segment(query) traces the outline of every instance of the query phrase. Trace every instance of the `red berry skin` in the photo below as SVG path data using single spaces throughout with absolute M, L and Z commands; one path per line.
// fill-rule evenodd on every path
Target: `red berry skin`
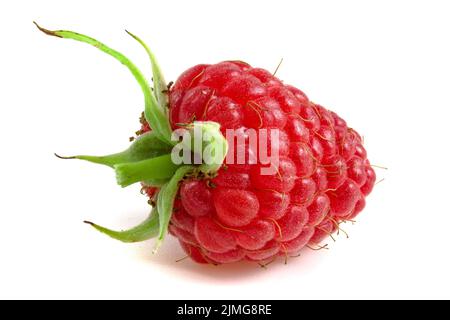
M 228 226 L 235 227 L 241 227 L 250 223 L 256 216 L 259 210 L 259 203 L 255 194 L 251 191 L 221 188 L 217 188 L 214 192 L 214 203 L 217 216 L 221 222 Z
M 206 109 L 204 112 L 204 120 L 212 121 L 220 123 L 223 129 L 236 129 L 242 127 L 244 120 L 244 113 L 242 110 L 243 108 L 231 99 L 226 97 L 216 97 L 218 98 L 211 99 L 207 105 Z
M 272 175 L 261 175 L 261 169 L 268 167 L 255 149 L 245 146 L 245 164 L 225 163 L 216 176 L 182 181 L 176 201 L 169 228 L 170 233 L 178 239 L 183 249 L 195 262 L 214 264 L 232 263 L 243 260 L 262 263 L 269 262 L 280 256 L 285 257 L 296 256 L 306 247 L 316 248 L 335 231 L 339 222 L 355 219 L 366 205 L 366 196 L 372 191 L 376 178 L 375 172 L 369 163 L 361 136 L 335 113 L 311 101 L 301 90 L 285 84 L 266 70 L 253 67 L 242 61 L 227 61 L 211 65 L 202 64 L 195 66 L 182 73 L 169 92 L 170 116 L 171 125 L 174 129 L 178 123 L 188 123 L 194 120 L 207 120 L 219 123 L 223 134 L 228 129 L 237 129 L 246 144 L 250 138 L 247 129 L 279 129 L 280 139 L 277 143 L 270 138 L 267 145 L 280 153 L 278 170 Z M 154 198 L 157 188 L 144 188 L 148 195 Z M 142 122 L 141 133 L 147 132 L 151 127 Z M 233 159 L 237 159 L 236 148 L 229 150 Z M 249 162 L 249 155 L 254 155 L 255 164 Z M 257 146 L 261 147 L 264 143 L 258 139 Z
M 280 85 L 282 85 L 282 82 L 278 79 L 274 77 L 271 73 L 264 69 L 258 68 L 250 68 L 247 73 L 252 75 L 256 77 L 257 78 L 268 87 Z
M 287 85 L 286 84 L 286 88 L 294 94 L 294 95 L 298 100 L 298 101 L 304 105 L 308 105 L 309 104 L 309 100 L 305 93 L 299 89 L 294 87 L 295 86 Z
M 289 89 L 283 86 L 275 86 L 270 88 L 268 92 L 271 97 L 277 100 L 283 110 L 288 114 L 292 113 L 294 114 L 298 114 L 301 108 L 302 104 Z
M 259 129 L 260 128 L 274 128 L 283 129 L 287 122 L 287 117 L 276 100 L 269 97 L 265 96 L 254 100 L 248 101 L 244 108 L 243 107 L 245 118 L 244 125 L 249 128 Z
M 344 217 L 350 214 L 353 210 L 357 201 L 361 198 L 361 192 L 357 184 L 351 179 L 347 179 L 335 192 L 330 192 L 330 201 L 331 211 L 335 216 L 339 216 Z
M 209 217 L 201 217 L 196 220 L 194 232 L 195 237 L 198 242 L 202 247 L 209 251 L 213 252 L 222 253 L 235 249 L 237 244 L 234 234 L 230 232 L 225 228 Z
M 327 184 L 329 189 L 337 189 L 346 181 L 347 177 L 347 165 L 344 159 L 341 156 L 337 155 L 329 158 L 323 161 L 323 167 L 327 173 Z
M 315 226 L 314 232 L 312 236 L 309 241 L 310 244 L 314 245 L 318 245 L 326 238 L 330 236 L 334 229 L 334 225 L 332 221 L 328 220 L 322 223 L 316 227 Z
M 371 166 L 366 165 L 366 176 L 367 178 L 365 184 L 361 187 L 361 191 L 366 197 L 371 192 L 374 186 L 376 180 L 376 176 L 375 172 Z
M 179 108 L 178 121 L 181 123 L 189 123 L 195 120 L 201 120 L 204 118 L 204 114 L 209 102 L 212 98 L 214 91 L 210 88 L 203 86 L 198 86 L 188 90 L 185 94 Z
M 304 143 L 300 142 L 291 143 L 290 150 L 290 157 L 294 162 L 296 166 L 297 177 L 301 178 L 310 176 L 314 173 L 316 166 L 316 162 L 309 146 Z
M 323 152 L 323 157 L 328 157 L 336 155 L 337 147 L 335 133 L 330 127 L 325 125 L 326 126 L 321 126 L 319 130 L 315 132 L 315 133 L 319 140 L 321 144 Z
M 248 102 L 256 99 L 265 95 L 267 90 L 260 80 L 253 76 L 249 75 L 244 75 L 241 77 L 237 77 L 233 79 L 225 85 L 221 92 L 224 95 L 233 99 L 244 106 Z
M 263 138 L 258 141 L 258 151 L 262 148 L 267 151 L 267 156 L 271 156 L 273 154 L 278 154 L 278 156 L 283 157 L 288 156 L 290 149 L 290 143 L 289 138 L 286 133 L 282 130 L 278 130 L 278 136 L 272 134 L 268 131 L 264 129 L 260 129 L 262 130 L 257 130 L 258 136 Z M 264 160 L 266 153 L 261 157 L 261 152 L 258 157 L 261 163 L 265 163 Z
M 328 185 L 327 173 L 324 167 L 317 167 L 315 171 L 312 175 L 311 177 L 315 183 L 316 185 L 316 190 L 319 191 L 317 192 L 326 190 Z
M 207 187 L 205 181 L 193 180 L 182 184 L 180 190 L 181 202 L 183 206 L 187 213 L 194 217 L 197 217 L 212 214 L 214 210 L 212 199 L 212 195 L 211 190 Z
M 291 140 L 291 142 L 302 142 L 306 144 L 309 142 L 310 137 L 310 133 L 306 125 L 302 119 L 297 115 L 291 115 L 288 115 L 288 121 L 287 121 L 285 129 Z
M 325 194 L 318 194 L 314 199 L 307 209 L 309 214 L 308 226 L 315 226 L 321 223 L 329 212 L 330 210 L 330 201 L 327 195 Z
M 198 246 L 198 243 L 195 237 L 192 233 L 177 227 L 173 224 L 169 225 L 169 232 L 176 237 L 181 241 L 188 244 Z
M 312 131 L 316 131 L 319 129 L 320 125 L 320 121 L 319 117 L 313 108 L 309 105 L 302 105 L 298 114 L 303 120 L 306 126 Z
M 355 155 L 361 157 L 359 158 L 366 159 L 367 157 L 367 153 L 365 149 L 364 148 L 361 143 L 357 143 L 355 147 Z
M 171 223 L 178 228 L 182 229 L 188 232 L 193 233 L 194 231 L 195 219 L 185 211 L 185 209 L 180 206 L 176 207 L 175 208 L 171 218 Z
M 297 205 L 308 206 L 314 201 L 317 189 L 316 184 L 312 178 L 300 178 L 302 179 L 297 179 L 294 187 L 291 193 L 291 202 Z
M 263 218 L 272 219 L 278 219 L 282 217 L 285 213 L 290 203 L 290 198 L 289 193 L 284 193 L 272 190 L 259 190 L 255 192 L 258 199 L 260 205 L 259 216 Z
M 179 118 L 180 105 L 182 101 L 184 92 L 180 90 L 176 91 L 171 91 L 169 95 L 169 102 L 170 106 L 169 113 L 169 118 L 171 125 L 172 129 L 176 128 L 178 123 L 180 123 Z
M 347 174 L 349 178 L 356 182 L 359 187 L 362 187 L 365 183 L 367 179 L 366 168 L 365 164 L 363 159 L 360 158 L 355 156 L 351 158 L 351 159 L 347 161 L 348 171 L 347 169 Z
M 226 188 L 245 189 L 250 188 L 251 186 L 250 176 L 248 172 L 239 171 L 231 168 L 226 170 L 220 170 L 220 174 L 215 178 L 211 181 L 217 186 Z
M 209 252 L 205 252 L 205 256 L 209 259 L 214 263 L 219 264 L 231 263 L 239 261 L 243 259 L 245 255 L 244 251 L 240 249 L 235 249 L 223 253 Z
M 247 251 L 246 254 L 247 259 L 251 261 L 265 261 L 277 255 L 280 251 L 281 245 L 278 241 L 272 241 L 268 243 L 262 248 L 263 249 Z
M 275 226 L 273 222 L 269 220 L 256 220 L 256 221 L 248 225 L 240 230 L 236 235 L 237 242 L 239 246 L 245 249 L 250 250 L 257 250 L 262 248 L 267 242 L 271 240 L 275 237 L 276 231 Z
M 297 237 L 302 231 L 304 226 L 307 224 L 309 215 L 307 209 L 302 206 L 296 206 L 294 205 L 289 208 L 284 216 L 276 221 L 279 227 L 279 231 L 276 239 L 282 242 L 291 240 Z
M 195 86 L 196 86 L 205 70 L 208 66 L 207 64 L 200 64 L 193 67 L 192 67 L 181 74 L 173 86 L 171 92 L 183 91 Z
M 185 243 L 184 242 L 180 240 L 180 244 L 186 254 L 194 261 L 198 263 L 205 264 L 209 263 L 205 258 L 202 252 L 198 247 Z
M 227 83 L 234 78 L 241 75 L 241 69 L 237 65 L 230 62 L 223 62 L 217 64 L 206 67 L 199 80 L 199 83 L 210 87 L 214 89 L 219 90 Z
M 261 175 L 261 169 L 267 167 L 266 165 L 256 164 L 251 168 L 251 177 L 252 185 L 257 189 L 271 189 L 280 192 L 287 192 L 291 191 L 294 186 L 296 178 L 296 168 L 294 162 L 288 158 L 280 158 L 278 170 L 277 174 L 271 175 Z
M 243 71 L 247 71 L 252 69 L 250 65 L 250 64 L 247 63 L 243 61 L 239 60 L 230 60 L 225 62 L 231 62 L 232 63 L 236 65 Z
M 295 238 L 289 241 L 283 242 L 283 248 L 288 255 L 296 255 L 307 245 L 314 233 L 314 228 L 312 227 L 306 227 L 304 228 L 303 228 L 301 233 Z
M 352 212 L 349 215 L 345 217 L 345 220 L 351 220 L 355 218 L 365 207 L 366 203 L 364 196 L 362 196 L 356 203 L 354 208 Z

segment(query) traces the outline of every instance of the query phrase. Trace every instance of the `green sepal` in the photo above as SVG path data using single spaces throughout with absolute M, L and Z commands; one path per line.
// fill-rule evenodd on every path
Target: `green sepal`
M 157 60 L 155 56 L 148 46 L 147 46 L 145 42 L 137 36 L 126 30 L 127 33 L 137 41 L 140 43 L 147 53 L 151 63 L 153 79 L 154 91 L 155 95 L 160 107 L 167 113 L 168 111 L 168 88 L 162 72 Z
M 159 139 L 155 132 L 151 131 L 137 137 L 129 147 L 129 148 L 121 152 L 104 156 L 100 156 L 80 155 L 68 157 L 64 157 L 57 155 L 59 158 L 66 159 L 78 159 L 87 161 L 112 167 L 117 164 L 124 163 L 135 162 L 164 155 L 170 153 L 171 147 Z
M 161 156 L 136 162 L 125 163 L 121 163 L 114 166 L 116 174 L 117 183 L 123 187 L 125 187 L 137 182 L 151 180 L 160 180 L 170 179 L 175 173 L 179 166 L 172 162 L 170 153 L 165 155 Z
M 159 232 L 159 219 L 157 209 L 153 208 L 151 213 L 148 218 L 138 225 L 128 230 L 120 231 L 115 231 L 98 225 L 89 221 L 83 221 L 90 225 L 99 231 L 117 240 L 127 243 L 131 243 L 143 241 L 153 238 L 157 236 Z
M 59 30 L 53 31 L 40 27 L 35 21 L 34 23 L 40 31 L 46 34 L 60 38 L 66 38 L 86 43 L 91 45 L 113 57 L 127 67 L 139 84 L 144 95 L 145 103 L 145 109 L 144 113 L 147 121 L 152 129 L 161 139 L 169 144 L 174 144 L 171 140 L 171 135 L 172 131 L 170 125 L 166 112 L 159 106 L 157 101 L 150 89 L 150 87 L 146 79 L 142 73 L 133 62 L 121 53 L 109 47 L 97 40 L 88 36 L 74 32 L 65 30 Z
M 195 169 L 191 166 L 183 166 L 178 169 L 167 184 L 161 187 L 160 191 L 159 191 L 156 204 L 159 215 L 159 229 L 158 240 L 155 247 L 154 254 L 158 249 L 162 243 L 168 230 L 168 228 L 172 213 L 175 199 L 179 188 L 179 182 L 184 178 L 186 174 L 193 171 Z

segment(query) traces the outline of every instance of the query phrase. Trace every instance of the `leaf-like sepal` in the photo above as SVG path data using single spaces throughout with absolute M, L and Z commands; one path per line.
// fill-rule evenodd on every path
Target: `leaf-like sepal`
M 144 95 L 145 105 L 145 109 L 144 114 L 153 131 L 155 131 L 159 138 L 169 144 L 174 144 L 171 140 L 171 132 L 172 132 L 166 112 L 158 104 L 158 102 L 150 89 L 150 87 L 146 79 L 142 73 L 133 62 L 121 53 L 109 47 L 95 39 L 85 35 L 71 31 L 61 30 L 52 31 L 41 27 L 35 22 L 33 23 L 45 34 L 61 38 L 71 39 L 89 44 L 113 57 L 127 67 L 139 84 Z
M 156 252 L 162 243 L 167 233 L 168 228 L 170 220 L 172 215 L 175 198 L 177 194 L 179 187 L 179 182 L 189 173 L 193 171 L 193 166 L 183 166 L 178 169 L 167 184 L 163 186 L 160 190 L 158 194 L 157 201 L 157 209 L 159 213 L 159 227 L 158 240 L 154 252 Z
M 97 230 L 117 240 L 127 243 L 131 243 L 143 241 L 153 238 L 158 235 L 159 229 L 159 218 L 158 213 L 156 208 L 154 208 L 148 218 L 138 225 L 128 230 L 120 231 L 115 231 L 98 225 L 89 221 L 84 221 L 93 227 Z
M 156 157 L 170 153 L 171 147 L 159 139 L 155 132 L 151 131 L 144 134 L 136 138 L 130 146 L 125 150 L 121 152 L 103 156 L 80 155 L 65 157 L 57 155 L 59 158 L 66 159 L 76 159 L 85 160 L 93 163 L 102 164 L 111 167 L 118 164 L 123 163 L 135 162 Z
M 158 62 L 155 56 L 145 42 L 137 36 L 126 30 L 127 33 L 137 41 L 138 41 L 148 54 L 151 63 L 153 79 L 154 91 L 155 95 L 160 107 L 167 113 L 168 111 L 168 88 L 162 72 Z

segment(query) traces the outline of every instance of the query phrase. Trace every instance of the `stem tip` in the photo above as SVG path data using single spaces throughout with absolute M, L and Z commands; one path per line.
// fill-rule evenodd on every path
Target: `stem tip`
M 34 21 L 33 22 L 39 30 L 48 35 L 57 37 L 62 38 L 62 37 L 55 32 L 44 28 L 39 25 Z
M 76 156 L 63 156 L 59 155 L 56 153 L 54 153 L 55 156 L 60 159 L 76 159 Z

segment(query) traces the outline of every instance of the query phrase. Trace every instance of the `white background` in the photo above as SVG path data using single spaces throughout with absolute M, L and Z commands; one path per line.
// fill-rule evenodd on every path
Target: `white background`
M 3 2 L 0 11 L 0 133 L 2 148 L 0 163 L 0 298 L 269 298 L 450 298 L 449 174 L 450 42 L 450 7 L 446 1 L 171 1 L 28 1 Z M 139 195 L 139 186 L 122 189 L 116 185 L 111 169 L 83 162 L 58 160 L 52 154 L 100 154 L 114 152 L 127 146 L 129 137 L 138 127 L 138 117 L 143 107 L 143 99 L 139 88 L 127 70 L 113 59 L 84 44 L 45 36 L 33 27 L 33 19 L 49 29 L 67 29 L 89 34 L 124 52 L 149 75 L 149 65 L 144 51 L 123 30 L 127 28 L 147 41 L 156 53 L 169 81 L 193 64 L 240 59 L 271 70 L 284 58 L 278 77 L 303 89 L 312 99 L 337 112 L 364 136 L 371 162 L 390 168 L 377 171 L 379 179 L 385 178 L 368 198 L 367 207 L 354 226 L 346 227 L 351 239 L 340 236 L 328 251 L 308 252 L 284 265 L 282 259 L 265 269 L 253 265 L 203 266 L 188 261 L 174 262 L 184 255 L 173 238 L 166 242 L 155 257 L 151 254 L 152 242 L 128 245 L 114 241 L 94 231 L 82 222 L 85 218 L 116 229 L 132 226 L 147 215 L 146 199 Z

